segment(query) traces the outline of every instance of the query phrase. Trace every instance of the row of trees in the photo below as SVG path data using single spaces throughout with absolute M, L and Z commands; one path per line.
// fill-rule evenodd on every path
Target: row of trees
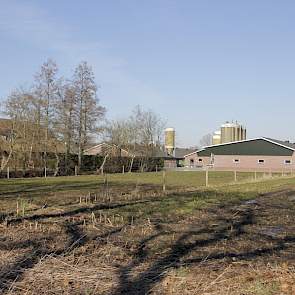
M 78 166 L 80 166 L 84 148 L 91 142 L 99 129 L 103 118 L 105 114 L 105 108 L 100 105 L 97 96 L 97 88 L 91 66 L 85 62 L 81 62 L 75 69 L 71 78 L 67 79 L 59 76 L 58 67 L 54 61 L 48 60 L 41 67 L 39 72 L 35 75 L 34 80 L 30 89 L 19 88 L 14 90 L 7 98 L 4 102 L 4 112 L 10 119 L 10 124 L 4 142 L 2 136 L 2 150 L 7 151 L 2 155 L 1 170 L 5 168 L 12 156 L 19 157 L 24 169 L 35 165 L 38 161 L 43 163 L 43 167 L 48 167 L 48 154 L 53 152 L 56 156 L 56 167 L 58 167 L 58 154 L 64 153 L 66 159 L 70 153 L 78 153 Z
M 165 123 L 160 116 L 151 110 L 143 110 L 140 106 L 136 106 L 132 112 L 131 115 L 126 118 L 117 120 L 109 121 L 104 131 L 106 141 L 126 150 L 132 155 L 151 157 L 156 155 L 162 148 L 163 136 L 163 132 L 165 125 Z
M 144 110 L 140 106 L 136 106 L 130 115 L 122 119 L 106 121 L 105 117 L 106 109 L 100 105 L 97 95 L 97 87 L 91 66 L 85 62 L 78 64 L 70 78 L 65 78 L 59 75 L 59 70 L 57 64 L 49 59 L 41 67 L 34 77 L 30 89 L 20 87 L 12 91 L 10 95 L 3 102 L 3 112 L 8 119 L 0 120 L 0 147 L 1 159 L 0 172 L 13 162 L 17 170 L 21 167 L 24 172 L 33 168 L 42 168 L 55 167 L 55 175 L 58 171 L 62 154 L 62 164 L 67 168 L 72 162 L 71 154 L 77 154 L 78 170 L 81 166 L 83 153 L 85 149 L 96 142 L 100 133 L 105 141 L 128 151 L 131 157 L 132 164 L 134 156 L 149 158 L 156 155 L 162 147 L 162 135 L 165 124 L 159 115 L 150 110 Z

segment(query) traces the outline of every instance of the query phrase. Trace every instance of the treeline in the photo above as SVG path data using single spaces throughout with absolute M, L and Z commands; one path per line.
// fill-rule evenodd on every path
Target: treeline
M 140 106 L 136 106 L 132 112 L 131 115 L 126 118 L 110 121 L 105 129 L 106 141 L 126 150 L 131 154 L 138 156 L 152 157 L 157 155 L 162 148 L 162 139 L 165 123 L 160 116 L 151 110 L 143 110 Z
M 146 159 L 146 163 L 150 162 L 149 158 L 154 157 L 161 149 L 164 124 L 159 115 L 149 110 L 144 110 L 139 106 L 135 107 L 130 116 L 116 120 L 107 121 L 105 117 L 106 109 L 100 104 L 97 94 L 97 87 L 92 67 L 86 62 L 81 62 L 74 70 L 71 77 L 62 77 L 55 62 L 49 58 L 40 68 L 33 78 L 31 87 L 27 88 L 20 87 L 12 91 L 10 95 L 3 100 L 3 113 L 8 120 L 0 120 L 0 150 L 1 154 L 0 173 L 10 166 L 15 171 L 21 168 L 23 175 L 28 171 L 40 170 L 46 176 L 47 170 L 54 175 L 72 174 L 72 156 L 76 155 L 75 165 L 79 172 L 82 168 L 85 149 L 97 142 L 97 136 L 101 135 L 105 141 L 127 151 L 132 164 L 137 159 Z M 106 154 L 102 158 L 107 157 L 110 164 L 111 155 Z M 122 165 L 118 164 L 121 170 Z
M 5 168 L 12 157 L 17 155 L 18 159 L 22 163 L 23 169 L 32 168 L 36 162 L 43 162 L 43 167 L 48 167 L 48 153 L 53 152 L 58 156 L 62 151 L 65 155 L 66 160 L 69 154 L 74 153 L 78 153 L 78 165 L 80 168 L 83 151 L 89 143 L 98 129 L 102 119 L 105 114 L 105 108 L 100 105 L 97 96 L 97 88 L 91 66 L 85 62 L 81 62 L 75 69 L 70 79 L 59 76 L 58 67 L 54 61 L 49 60 L 41 66 L 39 71 L 35 76 L 31 87 L 28 89 L 19 88 L 14 90 L 4 102 L 4 113 L 10 120 L 10 125 L 7 131 L 5 140 L 1 140 L 3 153 L 1 164 L 1 171 Z M 36 158 L 33 161 L 33 152 Z M 59 159 L 57 159 L 57 168 L 58 164 Z
M 138 157 L 133 159 L 129 157 L 109 157 L 104 167 L 104 173 L 116 173 L 139 172 L 161 171 L 163 169 L 164 163 L 162 158 L 157 158 L 153 157 L 149 158 L 142 158 Z M 64 155 L 59 155 L 60 159 L 58 173 L 56 174 L 54 169 L 55 155 L 51 153 L 48 153 L 48 165 L 46 173 L 46 176 L 69 176 L 74 175 L 78 172 L 77 169 L 78 155 L 72 154 L 69 156 L 66 164 Z M 10 165 L 9 169 L 0 171 L 0 178 L 15 178 L 38 177 L 45 177 L 45 172 L 44 168 L 37 167 L 33 169 L 18 169 Z M 104 161 L 104 156 L 95 155 L 83 155 L 79 174 L 100 174 L 103 172 L 99 169 Z

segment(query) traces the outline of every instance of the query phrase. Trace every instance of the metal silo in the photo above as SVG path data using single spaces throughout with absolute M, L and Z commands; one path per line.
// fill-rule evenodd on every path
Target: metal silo
M 212 143 L 213 145 L 220 144 L 221 142 L 221 132 L 222 131 L 218 130 L 214 132 L 212 139 Z
M 236 123 L 235 130 L 235 136 L 234 141 L 238 141 L 242 140 L 242 126 Z
M 226 123 L 221 125 L 221 143 L 223 143 L 232 142 L 236 140 L 235 138 L 236 130 L 236 124 L 227 122 Z
M 236 122 L 236 123 L 231 122 L 233 123 L 226 122 L 226 123 L 221 125 L 221 143 L 225 143 L 238 141 L 246 139 L 246 129 L 241 125 Z
M 242 140 L 246 140 L 246 128 L 242 128 Z
M 174 155 L 175 145 L 175 129 L 173 128 L 166 128 L 165 131 L 165 149 L 168 155 Z

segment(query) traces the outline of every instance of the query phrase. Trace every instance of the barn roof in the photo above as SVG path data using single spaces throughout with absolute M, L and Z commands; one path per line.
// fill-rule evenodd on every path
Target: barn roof
M 114 144 L 110 144 L 105 142 L 103 142 L 89 148 L 85 150 L 84 151 L 84 155 L 104 155 L 109 153 L 127 156 L 133 157 L 133 154 L 122 148 Z
M 220 155 L 258 155 L 281 156 L 291 156 L 295 150 L 295 145 L 289 142 L 269 138 L 261 137 L 257 138 L 239 141 L 221 144 L 215 145 L 207 146 L 199 150 L 197 150 L 192 153 L 185 155 L 187 156 L 198 153 L 198 156 L 210 156 L 211 154 Z
M 193 152 L 194 151 L 193 149 L 185 148 L 175 148 L 174 156 L 168 155 L 166 151 L 164 150 L 160 150 L 156 153 L 155 157 L 160 158 L 183 159 L 184 159 L 185 155 Z

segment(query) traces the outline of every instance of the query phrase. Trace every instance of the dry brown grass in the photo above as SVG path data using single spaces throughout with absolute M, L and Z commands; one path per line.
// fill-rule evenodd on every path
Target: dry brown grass
M 123 192 L 121 188 L 111 187 L 107 192 L 100 187 L 92 190 L 90 194 L 83 192 L 53 192 L 40 197 L 23 196 L 26 206 L 24 216 L 21 210 L 16 216 L 16 200 L 7 199 L 6 209 L 0 225 L 0 289 L 3 294 L 172 294 L 203 294 L 262 295 L 294 294 L 295 276 L 294 268 L 295 264 L 295 192 L 290 181 L 283 180 L 284 190 L 278 182 L 273 185 L 275 189 L 281 188 L 279 192 L 266 194 L 258 196 L 258 192 L 265 187 L 265 183 L 251 185 L 252 189 L 245 184 L 229 188 L 189 192 L 170 191 L 164 196 L 159 189 L 146 185 L 136 189 L 131 187 Z M 246 202 L 254 198 L 255 202 Z

